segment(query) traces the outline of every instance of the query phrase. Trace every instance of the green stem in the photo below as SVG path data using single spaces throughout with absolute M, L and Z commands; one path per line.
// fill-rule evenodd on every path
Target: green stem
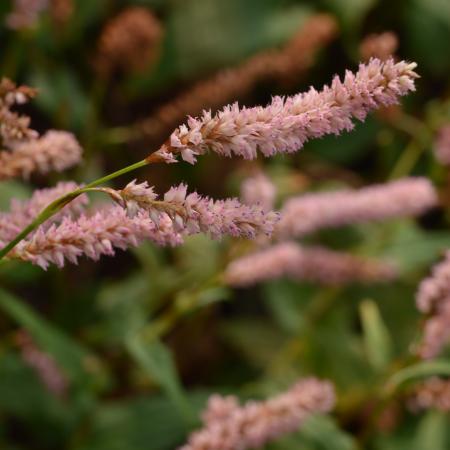
M 69 203 L 83 193 L 88 191 L 95 187 L 129 172 L 149 164 L 145 159 L 96 180 L 88 184 L 82 188 L 77 189 L 69 193 L 62 196 L 51 203 L 39 213 L 37 217 L 27 226 L 11 241 L 3 248 L 0 251 L 0 261 L 20 242 L 39 226 L 59 211 Z

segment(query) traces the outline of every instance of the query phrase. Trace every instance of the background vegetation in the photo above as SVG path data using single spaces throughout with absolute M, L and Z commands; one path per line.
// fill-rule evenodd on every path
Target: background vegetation
M 243 397 L 262 397 L 278 392 L 299 377 L 311 374 L 334 381 L 339 399 L 334 416 L 309 420 L 301 432 L 270 445 L 273 450 L 427 449 L 442 450 L 450 447 L 449 416 L 435 411 L 413 414 L 405 406 L 407 383 L 393 397 L 385 398 L 386 383 L 408 362 L 410 347 L 419 334 L 421 318 L 415 307 L 414 296 L 418 282 L 450 244 L 449 216 L 443 208 L 417 220 L 400 220 L 323 232 L 314 238 L 332 248 L 351 250 L 365 256 L 389 257 L 401 266 L 401 280 L 384 285 L 331 288 L 282 280 L 243 290 L 226 289 L 213 282 L 236 247 L 226 241 L 217 243 L 199 235 L 176 250 L 161 250 L 149 244 L 96 263 L 86 260 L 62 270 L 51 268 L 48 272 L 24 263 L 10 263 L 0 266 L 0 446 L 5 449 L 136 450 L 170 450 L 183 443 L 189 431 L 198 425 L 198 414 L 210 392 L 235 393 Z M 448 173 L 432 157 L 435 130 L 450 117 L 449 93 L 450 69 L 450 3 L 445 0 L 225 0 L 77 1 L 69 20 L 60 26 L 44 11 L 33 29 L 11 30 L 5 24 L 12 2 L 0 1 L 0 74 L 39 89 L 39 96 L 23 110 L 31 116 L 36 129 L 58 128 L 75 132 L 85 151 L 83 165 L 67 174 L 0 183 L 0 207 L 7 210 L 11 198 L 28 198 L 33 188 L 53 185 L 61 178 L 84 182 L 138 160 L 162 144 L 157 140 L 134 135 L 132 124 L 150 115 L 157 107 L 217 70 L 238 64 L 260 51 L 283 45 L 309 16 L 319 11 L 331 13 L 339 23 L 339 36 L 321 51 L 312 68 L 288 86 L 275 82 L 260 82 L 242 100 L 249 105 L 266 103 L 272 94 L 289 94 L 328 82 L 333 74 L 357 67 L 361 39 L 369 33 L 392 30 L 399 36 L 399 57 L 418 62 L 418 90 L 403 102 L 404 112 L 390 120 L 375 114 L 352 133 L 311 142 L 299 154 L 258 161 L 276 182 L 281 198 L 310 189 L 348 185 L 360 186 L 411 174 L 427 175 L 439 186 L 444 204 L 448 202 Z M 106 24 L 123 9 L 136 5 L 151 9 L 161 22 L 163 33 L 161 48 L 153 63 L 141 71 L 122 68 L 106 75 L 97 67 L 99 38 Z M 239 194 L 239 183 L 250 170 L 251 164 L 207 155 L 196 165 L 149 166 L 137 174 L 164 192 L 173 182 L 186 181 L 199 192 L 217 197 Z M 52 356 L 65 377 L 66 385 L 60 397 L 49 391 L 24 359 L 18 330 L 26 330 L 40 350 Z M 427 366 L 426 373 L 436 373 L 436 367 Z

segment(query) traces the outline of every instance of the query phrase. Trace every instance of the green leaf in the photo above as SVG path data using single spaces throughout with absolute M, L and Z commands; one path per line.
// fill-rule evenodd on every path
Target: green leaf
M 145 342 L 137 333 L 127 338 L 126 345 L 130 354 L 143 370 L 146 373 L 162 387 L 177 409 L 181 416 L 188 421 L 192 420 L 192 410 L 182 388 L 177 372 L 171 351 L 161 342 L 156 340 L 149 342 Z
M 450 376 L 450 361 L 446 360 L 432 360 L 418 363 L 407 367 L 394 374 L 388 381 L 387 385 L 388 389 L 393 390 L 408 382 L 416 380 L 418 378 L 423 378 L 435 375 L 443 375 Z
M 13 180 L 8 180 L 0 183 L 0 210 L 9 210 L 11 199 L 25 200 L 29 198 L 31 194 L 31 190 L 28 186 L 23 183 L 19 181 Z
M 104 402 L 91 419 L 91 425 L 82 443 L 78 446 L 76 450 L 134 450 L 138 449 L 159 450 L 173 450 L 183 443 L 189 430 L 169 399 L 154 395 L 150 396 L 142 396 L 136 399 L 108 402 Z M 203 392 L 188 395 L 190 403 L 194 406 L 196 413 L 204 406 L 207 395 Z
M 410 272 L 428 267 L 431 264 L 439 257 L 443 249 L 450 247 L 450 233 L 446 232 L 442 232 L 430 231 L 426 233 L 415 224 L 410 221 L 397 221 L 384 227 L 379 228 L 380 236 L 375 237 L 373 232 L 368 234 L 372 241 L 381 243 L 383 249 L 375 254 L 376 256 L 390 260 L 398 264 L 402 271 L 406 272 Z M 388 237 L 383 240 L 383 234 Z
M 383 370 L 388 364 L 392 357 L 392 338 L 382 318 L 376 303 L 370 300 L 366 300 L 360 303 L 360 314 L 363 330 L 365 351 L 370 364 L 377 370 Z
M 421 421 L 418 427 L 414 442 L 414 449 L 417 450 L 429 449 L 438 450 L 448 450 L 448 439 L 447 435 L 450 428 L 449 418 L 448 415 L 443 412 L 433 411 L 429 411 Z

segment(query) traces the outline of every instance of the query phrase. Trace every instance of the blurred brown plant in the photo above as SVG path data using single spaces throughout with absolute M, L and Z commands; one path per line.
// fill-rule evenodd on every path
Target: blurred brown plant
M 36 95 L 36 90 L 26 86 L 16 86 L 16 84 L 7 78 L 3 78 L 0 82 L 0 136 L 2 145 L 8 147 L 12 147 L 17 143 L 26 140 L 35 138 L 38 136 L 37 132 L 29 128 L 30 122 L 30 118 L 24 115 L 20 115 L 10 109 L 17 104 L 23 104 Z
M 72 16 L 74 12 L 74 4 L 73 0 L 51 0 L 50 5 L 50 14 L 53 22 L 57 27 L 61 27 L 65 25 L 69 21 Z
M 361 43 L 359 48 L 360 54 L 363 60 L 367 61 L 374 57 L 385 61 L 394 55 L 398 48 L 398 39 L 395 33 L 389 31 L 378 34 L 371 34 L 365 37 Z
M 163 30 L 159 21 L 151 11 L 146 8 L 137 6 L 125 9 L 107 23 L 102 31 L 98 41 L 95 65 L 100 74 L 107 75 L 116 69 L 119 69 L 125 72 L 139 72 L 147 69 L 150 65 L 156 61 L 159 55 L 160 45 L 162 40 Z
M 209 109 L 216 110 L 229 102 L 241 97 L 260 81 L 268 79 L 276 80 L 283 83 L 292 83 L 308 69 L 312 66 L 317 52 L 335 37 L 337 33 L 337 25 L 335 20 L 332 16 L 325 14 L 317 14 L 312 17 L 300 28 L 283 48 L 279 50 L 273 49 L 255 55 L 236 67 L 223 70 L 209 78 L 200 82 L 173 100 L 159 107 L 150 117 L 139 122 L 135 126 L 137 133 L 151 139 L 156 139 L 160 138 L 183 121 L 187 115 L 195 116 L 201 113 L 203 109 Z

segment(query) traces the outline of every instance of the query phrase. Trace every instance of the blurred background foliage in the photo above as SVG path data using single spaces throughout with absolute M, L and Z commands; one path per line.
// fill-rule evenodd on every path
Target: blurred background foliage
M 403 406 L 401 387 L 415 377 L 448 372 L 448 355 L 433 365 L 418 366 L 397 380 L 399 392 L 382 416 L 373 412 L 394 372 L 397 376 L 420 329 L 420 318 L 413 301 L 417 283 L 450 244 L 449 218 L 446 210 L 438 210 L 417 221 L 401 220 L 323 232 L 313 238 L 333 248 L 344 248 L 366 256 L 389 258 L 401 265 L 402 279 L 389 285 L 330 288 L 281 280 L 236 292 L 215 282 L 235 248 L 228 242 L 215 243 L 202 236 L 193 237 L 182 247 L 167 252 L 148 244 L 97 263 L 83 260 L 80 265 L 46 271 L 26 264 L 10 263 L 0 266 L 0 447 L 5 449 L 136 450 L 170 450 L 181 444 L 198 422 L 198 414 L 210 392 L 236 393 L 243 397 L 263 397 L 279 391 L 301 376 L 311 374 L 333 380 L 340 398 L 334 416 L 309 419 L 302 431 L 270 445 L 273 450 L 427 449 L 442 450 L 450 448 L 450 429 L 447 415 L 434 411 L 413 415 Z M 260 83 L 243 99 L 247 105 L 264 104 L 274 94 L 288 94 L 328 82 L 333 74 L 357 67 L 361 39 L 369 33 L 393 30 L 399 38 L 398 57 L 418 62 L 418 91 L 404 102 L 405 113 L 392 121 L 375 114 L 352 133 L 308 143 L 299 154 L 259 162 L 278 186 L 281 198 L 309 189 L 345 185 L 358 186 L 410 174 L 431 176 L 448 205 L 448 174 L 432 159 L 432 140 L 438 125 L 450 119 L 449 89 L 450 73 L 450 3 L 446 0 L 151 0 L 74 0 L 70 17 L 61 25 L 45 10 L 31 29 L 10 30 L 5 24 L 13 2 L 0 1 L 0 74 L 39 89 L 37 99 L 24 108 L 36 129 L 60 128 L 75 132 L 86 152 L 83 165 L 67 174 L 33 178 L 28 182 L 1 182 L 0 207 L 7 210 L 11 198 L 26 198 L 34 188 L 54 185 L 61 177 L 83 182 L 141 159 L 163 142 L 132 135 L 132 124 L 152 114 L 159 106 L 219 70 L 241 63 L 258 52 L 283 45 L 310 16 L 320 11 L 332 14 L 340 24 L 337 38 L 320 51 L 312 68 L 288 87 L 274 82 Z M 111 18 L 133 5 L 153 11 L 163 30 L 159 52 L 152 64 L 138 71 L 120 69 L 105 74 L 98 70 L 98 41 Z M 238 194 L 239 183 L 253 165 L 208 155 L 195 165 L 150 166 L 137 174 L 162 192 L 173 183 L 186 180 L 192 189 L 217 197 Z M 18 330 L 26 330 L 39 350 L 50 354 L 64 375 L 66 386 L 61 396 L 50 392 L 24 358 L 16 337 Z

